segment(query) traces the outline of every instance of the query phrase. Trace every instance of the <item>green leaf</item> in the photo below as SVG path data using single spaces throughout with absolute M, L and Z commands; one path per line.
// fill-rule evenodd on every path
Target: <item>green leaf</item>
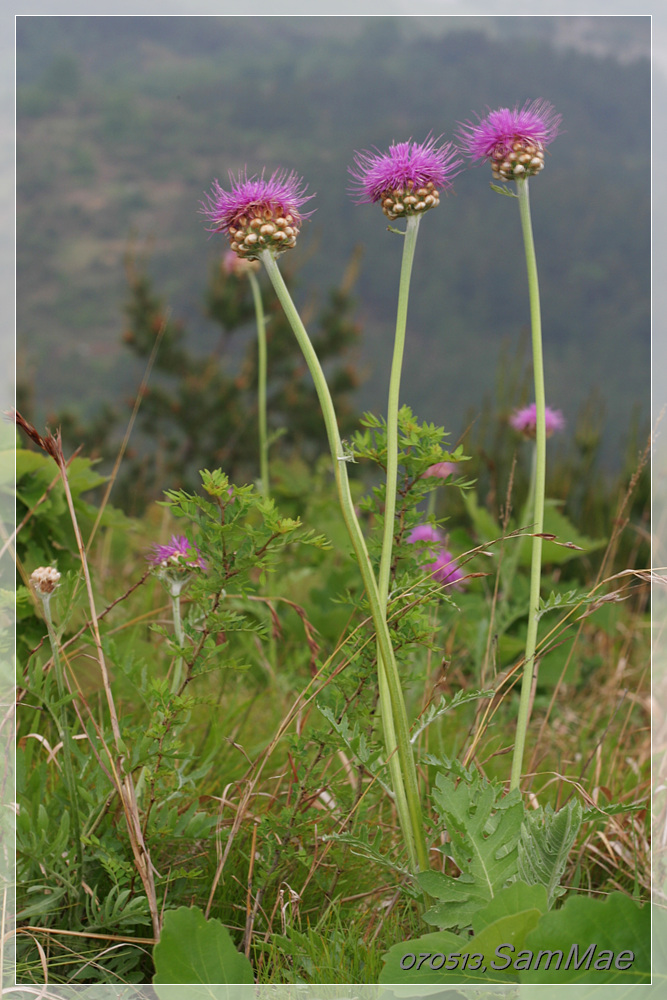
M 383 957 L 384 965 L 379 977 L 379 983 L 404 984 L 439 983 L 447 981 L 443 978 L 446 974 L 444 970 L 435 971 L 430 968 L 430 959 L 425 964 L 427 968 L 416 969 L 420 954 L 447 955 L 460 952 L 464 944 L 464 940 L 446 930 L 424 935 L 418 938 L 402 942 L 393 946 Z M 414 955 L 416 959 L 415 964 L 412 968 L 405 968 L 409 963 L 408 955 Z M 400 990 L 394 989 L 395 995 L 401 995 Z
M 607 540 L 603 538 L 593 539 L 580 533 L 561 512 L 558 508 L 562 501 L 552 500 L 545 500 L 543 533 L 557 536 L 555 541 L 545 539 L 542 548 L 542 563 L 560 565 L 585 553 L 589 553 L 604 546 Z M 521 564 L 528 567 L 531 562 L 531 546 L 524 546 L 521 551 Z
M 425 914 L 426 921 L 445 929 L 457 926 L 462 928 L 470 925 L 474 914 L 495 896 L 517 874 L 518 844 L 524 812 L 524 807 L 518 788 L 504 796 L 502 787 L 493 785 L 476 774 L 456 785 L 441 772 L 437 777 L 433 796 L 436 807 L 444 822 L 450 839 L 449 850 L 461 872 L 458 878 L 432 871 L 420 873 L 417 878 L 423 889 L 444 904 L 435 906 Z
M 462 498 L 478 538 L 481 543 L 489 542 L 500 538 L 503 534 L 502 530 L 488 511 L 479 505 L 476 498 L 472 492 L 462 493 Z
M 161 938 L 154 950 L 155 974 L 153 983 L 161 1000 L 177 996 L 157 987 L 167 984 L 251 984 L 255 981 L 249 960 L 237 951 L 227 930 L 218 919 L 206 920 L 200 909 L 181 907 L 166 913 Z M 178 990 L 179 1000 L 209 997 L 221 998 L 233 995 L 226 990 L 203 990 L 191 987 L 187 990 Z
M 555 813 L 549 803 L 545 809 L 527 813 L 521 829 L 521 835 L 518 846 L 518 869 L 520 878 L 529 885 L 543 885 L 547 891 L 549 909 L 556 898 L 566 891 L 560 887 L 560 881 L 566 866 L 568 856 L 580 828 L 582 820 L 582 809 L 578 800 L 573 799 L 564 807 Z
M 489 904 L 475 914 L 472 923 L 475 934 L 479 936 L 481 932 L 499 920 L 530 910 L 535 910 L 544 915 L 548 910 L 548 903 L 547 894 L 544 886 L 535 884 L 531 885 L 517 879 L 504 889 L 499 891 Z
M 392 947 L 384 957 L 385 965 L 380 976 L 380 983 L 505 983 L 518 981 L 518 973 L 507 962 L 507 949 L 515 949 L 510 954 L 518 952 L 529 932 L 536 927 L 547 906 L 546 893 L 542 886 L 531 886 L 516 882 L 497 894 L 495 898 L 475 915 L 473 922 L 476 933 L 474 937 L 454 935 L 446 931 L 423 936 Z M 415 956 L 414 965 L 410 956 Z
M 411 733 L 410 742 L 415 744 L 422 732 L 437 719 L 449 712 L 471 701 L 483 698 L 491 698 L 495 693 L 493 689 L 484 689 L 469 691 L 459 689 L 450 700 L 442 696 L 439 702 L 433 702 L 415 725 Z
M 514 198 L 518 198 L 518 195 L 514 192 L 504 187 L 490 183 L 490 188 L 495 192 L 505 196 Z
M 609 983 L 617 984 L 648 983 L 651 977 L 651 913 L 648 904 L 640 908 L 630 897 L 615 891 L 604 900 L 579 895 L 568 898 L 560 909 L 547 913 L 524 941 L 525 948 L 533 952 L 534 957 L 529 970 L 520 972 L 520 982 L 527 983 Z M 564 952 L 560 967 L 556 969 L 557 956 L 551 960 L 549 970 L 545 969 L 543 960 L 536 969 L 538 952 Z M 580 968 L 574 968 L 575 956 L 570 959 L 570 969 L 565 967 L 575 945 Z M 628 968 L 620 968 L 626 963 L 622 957 L 624 951 L 633 955 Z M 589 962 L 583 958 L 590 946 L 594 946 Z M 629 954 L 624 957 L 629 961 Z

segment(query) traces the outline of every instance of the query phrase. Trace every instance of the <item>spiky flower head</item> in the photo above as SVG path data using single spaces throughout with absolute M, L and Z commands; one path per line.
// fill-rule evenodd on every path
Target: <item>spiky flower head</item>
M 420 545 L 422 549 L 422 557 L 420 561 L 423 569 L 439 583 L 456 586 L 459 590 L 464 576 L 452 554 L 444 548 L 444 537 L 439 530 L 425 523 L 414 528 L 407 537 L 407 542 Z
M 202 202 L 202 211 L 210 223 L 209 231 L 225 233 L 229 237 L 231 249 L 240 257 L 250 259 L 257 258 L 264 249 L 276 253 L 294 247 L 302 221 L 313 213 L 302 213 L 301 208 L 314 195 L 306 195 L 302 179 L 294 172 L 278 169 L 266 181 L 264 174 L 248 177 L 246 172 L 235 177 L 230 173 L 231 191 L 224 190 L 216 179 L 206 202 Z
M 536 404 L 532 403 L 528 407 L 516 410 L 509 420 L 511 426 L 525 437 L 533 440 L 536 436 Z M 565 426 L 565 420 L 561 411 L 552 409 L 547 406 L 545 410 L 546 437 L 551 437 L 554 432 L 562 430 Z
M 472 160 L 488 160 L 491 164 L 494 179 L 502 181 L 519 180 L 538 174 L 544 168 L 544 154 L 547 146 L 558 135 L 562 118 L 549 102 L 540 99 L 526 102 L 520 110 L 517 104 L 513 109 L 502 108 L 489 112 L 485 118 L 479 116 L 476 124 L 469 122 L 459 123 L 458 137 L 460 150 Z
M 184 535 L 172 535 L 170 542 L 165 545 L 155 545 L 147 558 L 154 573 L 175 600 L 199 570 L 205 571 L 207 567 L 197 547 L 191 543 Z
M 438 144 L 439 139 L 429 135 L 424 142 L 418 143 L 411 140 L 391 145 L 386 153 L 379 150 L 355 152 L 355 168 L 347 168 L 354 181 L 350 190 L 357 204 L 380 202 L 384 214 L 391 220 L 405 216 L 420 214 L 439 204 L 439 190 L 449 190 L 452 186 L 452 180 L 463 165 L 452 143 Z
M 206 566 L 197 547 L 192 544 L 184 535 L 172 535 L 169 543 L 165 545 L 155 545 L 148 559 L 152 566 L 174 569 L 184 572 L 188 572 L 194 569 L 206 570 Z

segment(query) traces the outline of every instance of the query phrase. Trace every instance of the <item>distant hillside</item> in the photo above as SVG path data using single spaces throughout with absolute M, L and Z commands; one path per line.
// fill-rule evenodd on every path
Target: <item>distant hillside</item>
M 541 18 L 537 35 L 522 19 L 453 18 L 451 32 L 424 32 L 423 19 L 127 17 L 19 17 L 17 30 L 18 128 L 18 309 L 19 377 L 34 381 L 36 415 L 40 420 L 67 404 L 92 415 L 102 400 L 130 394 L 142 375 L 122 346 L 125 253 L 133 247 L 149 251 L 154 282 L 204 352 L 216 336 L 203 315 L 202 295 L 211 263 L 225 246 L 205 233 L 198 206 L 215 176 L 224 184 L 229 170 L 292 167 L 307 179 L 317 210 L 289 261 L 299 270 L 303 301 L 338 282 L 356 245 L 364 249 L 357 290 L 364 336 L 360 364 L 366 375 L 358 406 L 384 409 L 401 245 L 377 207 L 351 205 L 347 171 L 355 150 L 445 132 L 478 110 L 544 96 L 564 115 L 564 133 L 553 145 L 546 169 L 531 189 L 543 301 L 548 398 L 575 426 L 577 411 L 596 389 L 604 400 L 607 459 L 613 461 L 637 404 L 648 417 L 650 310 L 650 62 L 638 54 L 649 35 L 648 18 L 627 18 L 622 62 L 608 54 L 622 18 L 590 19 L 567 27 L 568 18 Z M 494 386 L 502 344 L 516 344 L 528 321 L 525 271 L 516 204 L 491 192 L 486 168 L 477 167 L 456 178 L 456 193 L 426 217 L 421 228 L 411 301 L 403 398 L 426 419 L 437 420 L 458 434 Z M 565 41 L 568 32 L 580 31 L 582 52 Z

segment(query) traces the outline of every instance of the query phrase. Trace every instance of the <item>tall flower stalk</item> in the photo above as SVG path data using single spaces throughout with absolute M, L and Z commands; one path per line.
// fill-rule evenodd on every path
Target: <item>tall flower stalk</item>
M 382 201 L 383 212 L 392 220 L 405 215 L 409 218 L 399 300 L 399 312 L 390 397 L 388 424 L 394 439 L 387 444 L 394 473 L 389 470 L 386 495 L 390 508 L 385 513 L 385 534 L 378 585 L 353 504 L 347 472 L 348 455 L 344 451 L 331 395 L 321 365 L 277 265 L 276 254 L 293 245 L 303 219 L 302 207 L 308 199 L 299 177 L 278 170 L 270 179 L 242 176 L 232 179 L 232 192 L 224 191 L 216 181 L 204 209 L 213 230 L 227 233 L 232 250 L 242 258 L 261 259 L 307 362 L 323 412 L 343 517 L 357 558 L 370 607 L 378 645 L 378 679 L 384 731 L 399 820 L 413 870 L 429 868 L 417 777 L 400 677 L 387 623 L 387 610 L 396 490 L 398 397 L 407 311 L 407 296 L 419 215 L 440 201 L 435 179 L 447 183 L 453 157 L 449 149 L 437 149 L 433 139 L 421 145 L 405 142 L 388 154 L 357 154 L 358 173 L 352 173 L 359 186 L 360 201 Z M 435 178 L 423 174 L 429 165 L 439 171 Z M 396 171 L 389 176 L 388 160 Z
M 424 213 L 439 204 L 441 189 L 449 190 L 462 161 L 456 157 L 451 142 L 438 146 L 438 140 L 430 136 L 422 143 L 410 141 L 391 145 L 388 151 L 364 151 L 355 155 L 355 168 L 349 170 L 353 180 L 352 191 L 357 204 L 378 203 L 389 220 L 405 217 L 406 223 L 399 286 L 396 324 L 387 409 L 387 460 L 383 540 L 378 583 L 381 602 L 387 607 L 394 536 L 398 465 L 398 416 L 400 401 L 400 385 L 405 343 L 410 282 L 420 221 Z
M 388 220 L 406 219 L 399 287 L 396 323 L 387 408 L 387 457 L 383 535 L 378 580 L 379 601 L 385 625 L 387 621 L 395 522 L 398 469 L 398 415 L 400 403 L 400 387 L 405 344 L 410 283 L 420 222 L 424 213 L 439 204 L 441 190 L 451 188 L 452 179 L 461 163 L 454 155 L 451 144 L 437 145 L 438 139 L 430 137 L 423 143 L 409 141 L 391 145 L 388 151 L 363 151 L 355 154 L 355 168 L 349 168 L 353 180 L 352 191 L 357 204 L 379 203 Z M 399 675 L 394 680 L 401 697 L 398 703 L 392 700 L 388 674 L 393 668 L 384 661 L 381 647 L 378 641 L 378 690 L 386 745 L 390 762 L 396 760 L 394 749 L 398 740 L 396 726 L 407 726 L 407 714 Z M 392 773 L 395 787 L 399 778 Z
M 386 602 L 382 602 L 366 545 L 355 511 L 349 484 L 347 464 L 351 456 L 346 454 L 340 437 L 334 406 L 325 376 L 306 330 L 286 287 L 274 255 L 266 249 L 261 258 L 302 351 L 315 385 L 323 415 L 334 466 L 334 473 L 342 514 L 360 569 L 370 608 L 380 653 L 378 665 L 379 683 L 385 733 L 398 815 L 413 870 L 427 870 L 428 863 L 417 777 L 400 679 L 386 619 Z
M 223 263 L 225 270 L 239 278 L 247 277 L 250 284 L 255 312 L 258 350 L 258 395 L 257 399 L 258 413 L 258 429 L 260 476 L 260 489 L 263 495 L 268 497 L 270 493 L 268 451 L 267 392 L 267 350 L 266 323 L 260 286 L 255 273 L 260 267 L 258 260 L 240 257 L 231 249 L 225 256 Z
M 535 670 L 535 654 L 537 643 L 545 496 L 546 458 L 546 413 L 539 286 L 529 200 L 529 178 L 543 171 L 545 147 L 558 135 L 561 118 L 547 101 L 528 102 L 520 109 L 500 108 L 474 123 L 461 123 L 459 134 L 462 151 L 474 160 L 487 160 L 491 165 L 494 179 L 502 182 L 515 181 L 526 260 L 529 294 L 535 399 L 535 463 L 531 567 L 527 633 L 516 736 L 511 769 L 510 789 L 518 787 L 520 782 Z
M 80 886 L 84 878 L 84 861 L 78 791 L 73 769 L 73 742 L 70 732 L 65 704 L 68 692 L 61 660 L 59 638 L 55 630 L 50 605 L 50 600 L 60 581 L 60 574 L 54 567 L 40 567 L 31 574 L 30 581 L 34 591 L 41 601 L 51 649 L 58 693 L 59 707 L 57 722 L 58 731 L 63 753 L 63 774 L 70 806 L 71 830 L 75 845 L 78 864 L 77 885 Z
M 267 354 L 266 325 L 260 288 L 255 274 L 249 270 L 248 275 L 252 293 L 256 317 L 258 349 L 258 422 L 261 493 L 268 498 L 270 489 L 269 478 L 267 414 Z

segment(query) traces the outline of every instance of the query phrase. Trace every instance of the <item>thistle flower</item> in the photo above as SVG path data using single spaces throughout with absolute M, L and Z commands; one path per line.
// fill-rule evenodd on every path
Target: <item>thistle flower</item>
M 233 250 L 229 250 L 225 254 L 221 262 L 221 268 L 224 273 L 240 278 L 245 276 L 252 271 L 258 271 L 261 267 L 259 260 L 240 257 Z
M 443 548 L 445 539 L 439 531 L 430 525 L 420 525 L 413 529 L 407 538 L 408 543 L 416 543 L 431 542 L 431 546 L 423 547 L 423 561 L 421 561 L 422 568 L 438 582 L 459 587 L 464 576 L 452 554 Z
M 380 202 L 385 215 L 391 220 L 404 216 L 420 214 L 439 204 L 439 189 L 449 190 L 452 186 L 452 180 L 463 164 L 457 157 L 452 142 L 437 146 L 438 139 L 430 136 L 422 143 L 410 141 L 391 145 L 387 152 L 375 151 L 355 152 L 355 164 L 357 169 L 347 168 L 354 182 L 350 190 L 357 204 Z
M 151 565 L 157 569 L 174 570 L 182 574 L 197 569 L 206 570 L 206 566 L 197 547 L 190 543 L 186 537 L 181 535 L 172 535 L 170 542 L 165 545 L 155 545 L 151 554 L 148 558 Z
M 509 420 L 511 426 L 525 437 L 529 439 L 536 439 L 536 404 L 533 403 L 526 407 L 515 411 Z M 546 437 L 551 437 L 554 432 L 562 430 L 565 425 L 565 420 L 561 411 L 545 407 L 545 415 Z
M 494 179 L 504 181 L 525 179 L 540 172 L 544 166 L 544 152 L 549 143 L 558 135 L 562 116 L 556 113 L 552 105 L 544 100 L 526 101 L 522 108 L 502 108 L 489 112 L 485 118 L 478 117 L 477 125 L 470 122 L 459 123 L 458 138 L 461 152 L 473 160 L 487 160 L 491 163 Z
M 224 190 L 216 179 L 206 202 L 202 202 L 202 212 L 211 224 L 210 231 L 228 234 L 231 248 L 240 258 L 256 259 L 265 248 L 276 254 L 294 246 L 302 221 L 313 213 L 302 213 L 302 206 L 314 195 L 306 195 L 302 181 L 295 172 L 276 170 L 267 181 L 263 175 L 248 178 L 247 173 L 241 174 L 236 178 L 230 173 L 231 191 Z
M 431 465 L 422 473 L 421 478 L 439 478 L 445 480 L 456 473 L 457 469 L 456 463 L 444 461 Z

